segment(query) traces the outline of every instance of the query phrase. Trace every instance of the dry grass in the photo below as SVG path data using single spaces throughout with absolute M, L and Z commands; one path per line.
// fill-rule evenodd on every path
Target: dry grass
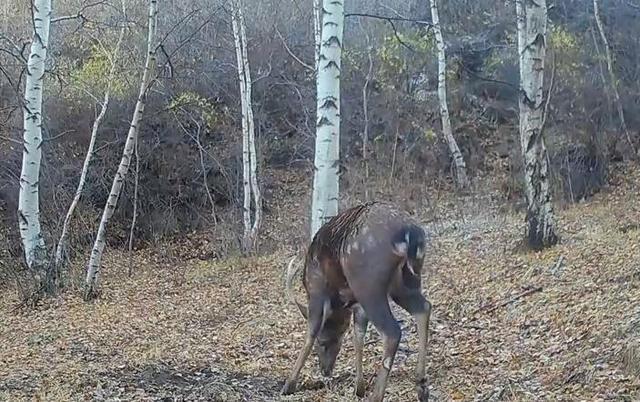
M 441 204 L 451 218 L 438 220 L 427 265 L 429 271 L 425 286 L 434 305 L 428 371 L 434 401 L 639 400 L 640 394 L 638 338 L 640 330 L 640 207 L 637 200 L 640 178 L 634 168 L 618 176 L 616 185 L 586 203 L 558 211 L 563 244 L 541 253 L 522 252 L 519 243 L 523 229 L 522 215 L 501 212 L 483 199 Z M 304 368 L 300 392 L 283 399 L 277 395 L 303 341 L 304 323 L 294 307 L 284 302 L 282 276 L 287 252 L 251 259 L 229 259 L 224 261 L 174 260 L 146 251 L 134 255 L 137 271 L 132 279 L 126 277 L 126 257 L 114 250 L 105 257 L 101 299 L 87 305 L 72 291 L 33 310 L 13 310 L 16 300 L 6 293 L 0 301 L 0 400 L 211 400 L 268 400 L 353 401 L 352 342 L 347 337 L 332 380 L 322 383 L 314 356 Z M 388 387 L 388 401 L 414 400 L 412 372 L 416 359 L 415 329 L 405 313 L 396 310 L 405 332 Z M 371 378 L 382 351 L 376 330 L 370 329 L 365 355 L 365 371 Z M 474 210 L 463 219 L 455 209 Z M 515 297 L 536 286 L 542 291 Z M 424 216 L 425 221 L 435 222 L 433 216 Z

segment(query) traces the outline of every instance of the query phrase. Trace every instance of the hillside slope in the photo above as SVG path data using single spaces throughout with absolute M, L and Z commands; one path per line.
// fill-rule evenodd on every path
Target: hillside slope
M 640 185 L 639 169 L 628 167 L 615 173 L 614 185 L 589 201 L 558 211 L 563 243 L 541 253 L 526 252 L 519 246 L 523 228 L 523 215 L 506 212 L 479 198 L 439 205 L 453 217 L 430 225 L 435 233 L 426 264 L 428 272 L 425 286 L 434 306 L 428 368 L 434 401 L 640 400 L 640 207 L 637 196 Z M 314 355 L 303 369 L 300 392 L 283 399 L 277 394 L 302 344 L 305 326 L 296 309 L 284 300 L 282 275 L 290 250 L 259 258 L 215 261 L 166 257 L 147 250 L 134 255 L 135 276 L 126 278 L 127 256 L 113 250 L 106 256 L 102 297 L 87 305 L 72 291 L 33 310 L 15 309 L 16 301 L 5 293 L 0 302 L 0 400 L 251 400 L 353 401 L 353 350 L 348 334 L 332 380 L 323 385 Z M 416 358 L 415 330 L 406 313 L 394 309 L 405 331 L 388 388 L 388 401 L 413 400 L 412 372 Z M 377 332 L 370 328 L 365 351 L 365 374 L 371 379 L 382 352 Z M 461 219 L 455 208 L 475 212 Z M 433 216 L 423 216 L 425 222 L 436 222 Z

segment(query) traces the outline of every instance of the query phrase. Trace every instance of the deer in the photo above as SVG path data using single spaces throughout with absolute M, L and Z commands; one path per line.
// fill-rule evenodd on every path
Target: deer
M 353 337 L 355 356 L 355 395 L 364 398 L 366 391 L 362 362 L 365 335 L 370 321 L 382 337 L 384 349 L 381 364 L 377 371 L 375 385 L 369 400 L 375 402 L 382 401 L 401 336 L 401 329 L 390 308 L 389 298 L 410 314 L 416 323 L 419 342 L 418 358 L 415 373 L 416 389 L 419 401 L 428 401 L 429 394 L 425 371 L 431 303 L 422 295 L 422 271 L 426 245 L 426 231 L 406 213 L 386 203 L 374 201 L 358 205 L 343 211 L 326 222 L 316 233 L 307 249 L 303 264 L 295 264 L 295 255 L 288 263 L 285 280 L 286 298 L 296 305 L 307 322 L 305 341 L 292 370 L 281 391 L 283 395 L 294 394 L 300 372 L 313 349 L 318 356 L 320 371 L 324 377 L 330 377 L 340 350 L 345 332 L 353 320 Z M 293 279 L 302 268 L 302 281 L 307 297 L 306 305 L 293 296 Z

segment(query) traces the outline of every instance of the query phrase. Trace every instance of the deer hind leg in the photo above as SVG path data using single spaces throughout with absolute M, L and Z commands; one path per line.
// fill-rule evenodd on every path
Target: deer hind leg
M 355 305 L 353 309 L 353 320 L 354 326 L 353 335 L 355 354 L 355 365 L 356 369 L 355 388 L 355 392 L 358 397 L 363 397 L 365 393 L 366 387 L 363 371 L 362 363 L 363 357 L 364 341 L 368 325 L 368 319 L 363 308 L 359 305 Z
M 416 377 L 416 387 L 419 401 L 424 402 L 428 401 L 429 395 L 427 380 L 425 374 L 426 358 L 431 307 L 431 303 L 425 299 L 419 290 L 413 290 L 405 294 L 394 295 L 393 300 L 410 314 L 413 316 L 416 323 L 419 341 L 419 349 L 418 360 L 415 373 Z
M 309 303 L 308 324 L 306 332 L 305 342 L 303 347 L 300 351 L 293 369 L 290 375 L 283 386 L 281 393 L 284 395 L 292 394 L 295 390 L 300 372 L 311 351 L 322 325 L 323 317 L 323 302 L 320 300 L 315 300 L 311 299 Z
M 382 335 L 384 348 L 382 364 L 378 371 L 374 391 L 369 401 L 376 402 L 382 402 L 385 393 L 388 377 L 392 367 L 398 347 L 401 335 L 401 331 L 399 326 L 392 314 L 388 303 L 386 293 L 384 292 L 364 298 L 360 298 L 360 302 L 368 318 Z

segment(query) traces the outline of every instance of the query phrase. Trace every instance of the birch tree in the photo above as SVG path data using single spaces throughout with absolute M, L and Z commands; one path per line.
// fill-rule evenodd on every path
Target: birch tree
M 432 21 L 436 41 L 438 57 L 438 94 L 443 134 L 447 143 L 455 168 L 456 182 L 459 188 L 464 188 L 468 186 L 468 180 L 465 162 L 457 143 L 453 135 L 450 119 L 447 100 L 446 79 L 446 54 L 445 56 L 446 46 L 443 37 L 438 13 L 437 0 L 430 0 Z
M 262 218 L 262 201 L 257 174 L 257 155 L 255 141 L 255 131 L 252 107 L 252 83 L 248 58 L 245 22 L 242 2 L 238 0 L 232 13 L 232 27 L 234 35 L 241 100 L 243 150 L 242 154 L 243 162 L 243 191 L 244 195 L 243 210 L 243 220 L 244 230 L 242 243 L 243 251 L 248 253 L 254 250 Z M 252 222 L 251 211 L 251 205 L 252 199 L 254 206 L 254 216 Z
M 322 22 L 320 55 L 318 59 L 317 84 L 317 116 L 314 167 L 315 166 L 312 201 L 311 232 L 311 238 L 323 224 L 338 213 L 339 179 L 340 103 L 340 80 L 344 17 L 344 5 L 343 0 L 323 0 L 322 7 Z
M 78 184 L 73 198 L 64 220 L 59 240 L 57 244 L 55 255 L 55 265 L 58 272 L 64 264 L 64 251 L 66 244 L 69 226 L 71 220 L 82 195 L 86 182 L 89 165 L 94 155 L 95 143 L 100 125 L 106 114 L 110 100 L 112 83 L 115 78 L 116 67 L 121 44 L 125 33 L 125 24 L 122 25 L 115 47 L 111 55 L 104 49 L 108 58 L 110 59 L 110 69 L 108 75 L 107 86 L 105 90 L 99 112 L 92 126 L 90 140 L 83 164 Z M 126 16 L 125 0 L 122 0 L 122 16 Z
M 516 0 L 516 8 L 520 77 L 519 116 L 519 127 L 524 165 L 524 177 L 527 202 L 527 220 L 528 224 L 527 235 L 529 246 L 534 249 L 540 249 L 554 245 L 558 240 L 550 189 L 548 158 L 543 136 L 543 86 L 547 20 L 547 11 L 546 0 L 530 1 Z
M 23 153 L 19 192 L 18 213 L 19 228 L 27 265 L 35 274 L 38 281 L 43 284 L 46 276 L 47 254 L 44 238 L 41 232 L 39 202 L 39 185 L 41 158 L 42 134 L 42 104 L 44 85 L 45 62 L 47 58 L 47 54 L 52 7 L 51 0 L 35 0 L 32 5 L 33 25 L 33 34 L 27 66 L 23 111 Z
M 599 6 L 599 0 L 593 0 L 594 16 L 599 33 L 604 45 L 605 55 L 611 88 L 614 95 L 618 115 L 622 129 L 624 132 L 627 140 L 635 155 L 635 147 L 632 140 L 627 126 L 621 101 L 618 89 L 618 83 L 613 68 L 613 60 L 609 44 L 600 15 Z
M 151 75 L 156 63 L 156 33 L 158 12 L 157 7 L 157 0 L 149 0 L 148 19 L 147 53 L 138 97 L 128 132 L 121 160 L 115 176 L 112 185 L 102 216 L 97 235 L 91 253 L 85 281 L 85 299 L 95 298 L 102 256 L 106 243 L 106 226 L 113 214 L 117 205 L 126 176 L 128 172 L 141 121 L 145 107 L 147 94 L 152 83 Z
M 314 67 L 317 75 L 320 55 L 321 44 L 322 34 L 322 0 L 313 0 L 314 31 L 314 58 L 315 62 Z

